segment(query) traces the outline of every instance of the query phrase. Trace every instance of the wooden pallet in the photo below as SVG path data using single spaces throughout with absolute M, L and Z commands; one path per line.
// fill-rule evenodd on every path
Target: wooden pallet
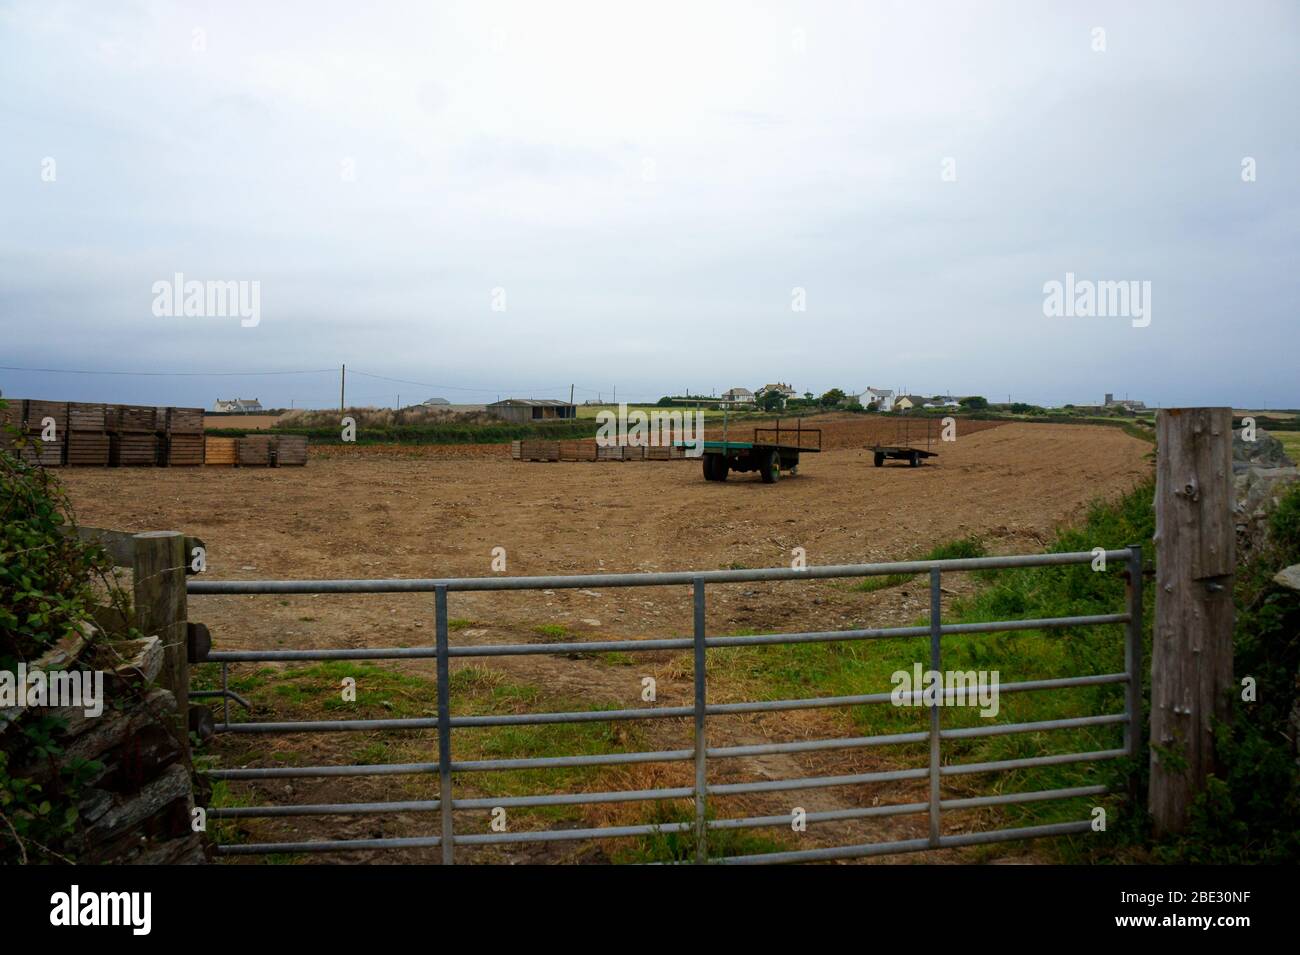
M 237 462 L 240 467 L 257 466 L 270 466 L 272 447 L 274 440 L 274 436 L 266 435 L 251 435 L 237 439 Z
M 70 466 L 92 466 L 107 467 L 110 462 L 110 437 L 106 432 L 68 431 L 66 447 L 66 463 Z
M 171 407 L 166 409 L 165 430 L 170 434 L 202 434 L 204 427 L 204 412 L 202 408 L 187 408 Z
M 121 433 L 152 433 L 165 427 L 166 419 L 165 410 L 149 406 L 123 405 L 108 405 L 108 427 L 110 431 Z
M 70 402 L 68 406 L 68 427 L 70 431 L 93 432 L 105 432 L 107 428 L 106 406 L 101 403 L 92 403 Z
M 307 437 L 303 435 L 277 435 L 274 446 L 275 451 L 274 460 L 276 466 L 304 466 L 307 462 L 307 450 L 308 444 Z
M 203 434 L 177 433 L 165 436 L 165 462 L 167 466 L 177 467 L 200 466 L 204 464 L 204 445 L 205 439 Z
M 110 434 L 110 446 L 109 465 L 115 467 L 140 466 L 156 466 L 159 462 L 159 438 L 155 434 L 133 433 L 115 434 Z
M 237 445 L 239 438 L 207 437 L 205 443 L 204 464 L 210 466 L 235 466 L 238 459 Z

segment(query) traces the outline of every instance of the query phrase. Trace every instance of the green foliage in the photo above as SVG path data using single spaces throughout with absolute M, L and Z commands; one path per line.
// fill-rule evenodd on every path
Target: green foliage
M 981 396 L 969 396 L 959 399 L 959 405 L 968 410 L 982 410 L 988 408 L 988 403 L 987 399 Z
M 102 551 L 64 532 L 70 525 L 68 501 L 53 476 L 44 468 L 23 462 L 17 454 L 0 448 L 0 669 L 14 673 L 19 662 L 31 662 L 65 638 L 76 635 L 80 625 L 90 617 L 94 593 L 91 580 L 110 566 Z M 27 773 L 12 774 L 10 768 L 41 763 L 62 754 L 57 738 L 65 723 L 51 716 L 27 716 L 5 734 L 5 750 L 0 750 L 0 862 L 45 861 L 66 856 L 65 844 L 76 828 L 78 791 L 87 778 L 103 768 L 97 762 L 68 761 L 48 784 L 34 781 Z M 12 441 L 20 449 L 25 438 L 13 431 Z

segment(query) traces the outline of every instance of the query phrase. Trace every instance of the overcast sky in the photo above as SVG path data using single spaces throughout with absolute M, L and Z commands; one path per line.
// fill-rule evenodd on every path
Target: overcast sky
M 1099 401 L 1105 391 L 1166 405 L 1300 406 L 1300 183 L 1300 4 L 1286 3 L 702 3 L 0 3 L 0 366 L 131 372 L 326 372 L 219 378 L 0 372 L 5 395 L 210 406 L 217 397 L 258 396 L 266 405 L 331 405 L 342 361 L 356 403 L 567 396 L 644 398 L 787 381 L 800 391 L 876 386 L 1053 403 Z M 1150 319 L 1045 316 L 1044 283 L 1077 280 L 1151 282 Z M 260 282 L 260 319 L 154 315 L 155 282 L 185 279 Z

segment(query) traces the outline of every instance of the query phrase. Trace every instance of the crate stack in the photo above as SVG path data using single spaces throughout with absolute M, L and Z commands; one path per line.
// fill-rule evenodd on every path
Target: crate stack
M 272 455 L 275 439 L 273 435 L 248 435 L 239 439 L 237 443 L 237 462 L 240 467 L 269 467 L 272 463 Z
M 237 444 L 240 439 L 220 437 L 207 437 L 205 441 L 204 464 L 208 466 L 235 466 L 237 462 Z
M 512 441 L 512 457 L 517 460 L 530 461 L 560 461 L 560 442 L 535 439 L 525 439 Z
M 68 404 L 63 402 L 11 399 L 5 413 L 6 422 L 18 427 L 26 439 L 19 457 L 27 462 L 53 468 L 63 464 L 68 422 Z M 48 442 L 42 440 L 42 434 L 46 431 L 47 419 L 53 422 L 53 440 Z
M 151 406 L 121 405 L 111 405 L 106 409 L 110 442 L 110 465 L 115 467 L 138 466 L 154 466 L 160 464 L 160 441 L 157 433 L 159 410 Z
M 166 408 L 165 463 L 169 467 L 184 466 L 200 466 L 204 464 L 204 453 L 203 408 Z
M 101 403 L 89 403 L 73 402 L 68 404 L 68 432 L 66 450 L 66 461 L 69 466 L 92 466 L 107 467 L 110 462 L 110 444 L 105 405 Z
M 273 462 L 276 467 L 297 466 L 305 466 L 307 459 L 307 437 L 303 435 L 277 435 L 273 444 Z
M 596 461 L 597 447 L 592 441 L 561 441 L 559 451 L 559 460 L 568 462 L 587 461 Z

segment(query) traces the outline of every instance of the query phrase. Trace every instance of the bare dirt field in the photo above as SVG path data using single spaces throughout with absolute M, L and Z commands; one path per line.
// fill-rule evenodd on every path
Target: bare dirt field
M 268 429 L 275 427 L 282 415 L 278 414 L 220 415 L 210 415 L 205 415 L 204 424 L 206 428 L 256 430 Z
M 306 469 L 72 469 L 62 472 L 82 524 L 126 530 L 178 529 L 206 540 L 210 579 L 489 576 L 493 547 L 506 548 L 509 575 L 789 566 L 792 548 L 803 547 L 811 565 L 896 560 L 918 556 L 936 544 L 975 534 L 994 552 L 1039 551 L 1054 527 L 1094 498 L 1120 495 L 1149 472 L 1149 445 L 1111 427 L 970 422 L 929 467 L 875 466 L 854 427 L 831 424 L 827 453 L 807 457 L 797 477 L 766 486 L 751 474 L 706 483 L 698 462 L 526 463 L 511 461 L 505 448 L 314 449 Z M 189 615 L 210 625 L 217 649 L 432 645 L 433 594 L 293 597 L 194 596 Z M 573 640 L 677 636 L 691 633 L 691 596 L 685 588 L 450 595 L 454 643 L 540 642 L 560 631 Z M 518 688 L 531 711 L 591 705 L 639 706 L 643 675 L 658 680 L 657 706 L 691 703 L 690 655 L 667 651 L 614 660 L 588 655 L 489 658 L 461 675 L 484 705 L 502 705 L 502 686 Z M 926 612 L 925 588 L 906 586 L 866 594 L 833 581 L 709 587 L 708 632 L 807 630 L 909 624 Z M 433 760 L 437 748 L 433 733 L 411 734 L 405 748 L 384 749 L 376 734 L 219 737 L 215 747 L 223 766 Z M 437 778 L 392 776 L 231 784 L 242 804 L 343 802 L 432 798 Z M 423 835 L 437 831 L 436 812 L 399 815 L 240 820 L 237 835 L 245 841 Z M 898 766 L 886 752 L 861 749 L 711 762 L 710 783 L 861 772 Z M 717 802 L 718 816 L 789 814 L 792 799 L 810 811 L 917 799 L 918 785 L 912 782 L 730 797 Z M 710 719 L 711 746 L 843 735 L 846 724 L 835 710 Z M 923 836 L 923 814 L 810 826 L 799 847 Z M 614 841 L 465 849 L 465 861 L 605 861 L 615 852 Z M 599 790 L 691 785 L 689 762 L 614 767 L 580 777 L 578 788 Z M 430 683 L 399 686 L 384 704 L 403 715 L 435 715 L 432 660 L 380 666 Z M 572 817 L 523 816 L 522 826 L 537 828 L 644 822 L 646 805 L 618 803 L 577 809 Z M 261 680 L 253 719 L 290 719 L 298 702 L 272 667 L 248 664 L 231 672 Z M 620 742 L 646 750 L 690 746 L 689 720 L 639 721 Z M 488 813 L 457 813 L 458 829 L 487 832 Z M 433 860 L 437 850 L 410 850 L 374 860 Z M 482 795 L 485 774 L 466 774 L 458 792 Z M 980 812 L 952 820 L 949 832 L 980 828 Z M 723 701 L 744 682 L 710 684 L 711 700 Z M 372 860 L 363 854 L 313 857 L 312 861 Z M 945 601 L 973 585 L 954 576 Z M 469 730 L 456 730 L 454 745 L 476 747 Z M 969 858 L 948 850 L 928 860 Z

